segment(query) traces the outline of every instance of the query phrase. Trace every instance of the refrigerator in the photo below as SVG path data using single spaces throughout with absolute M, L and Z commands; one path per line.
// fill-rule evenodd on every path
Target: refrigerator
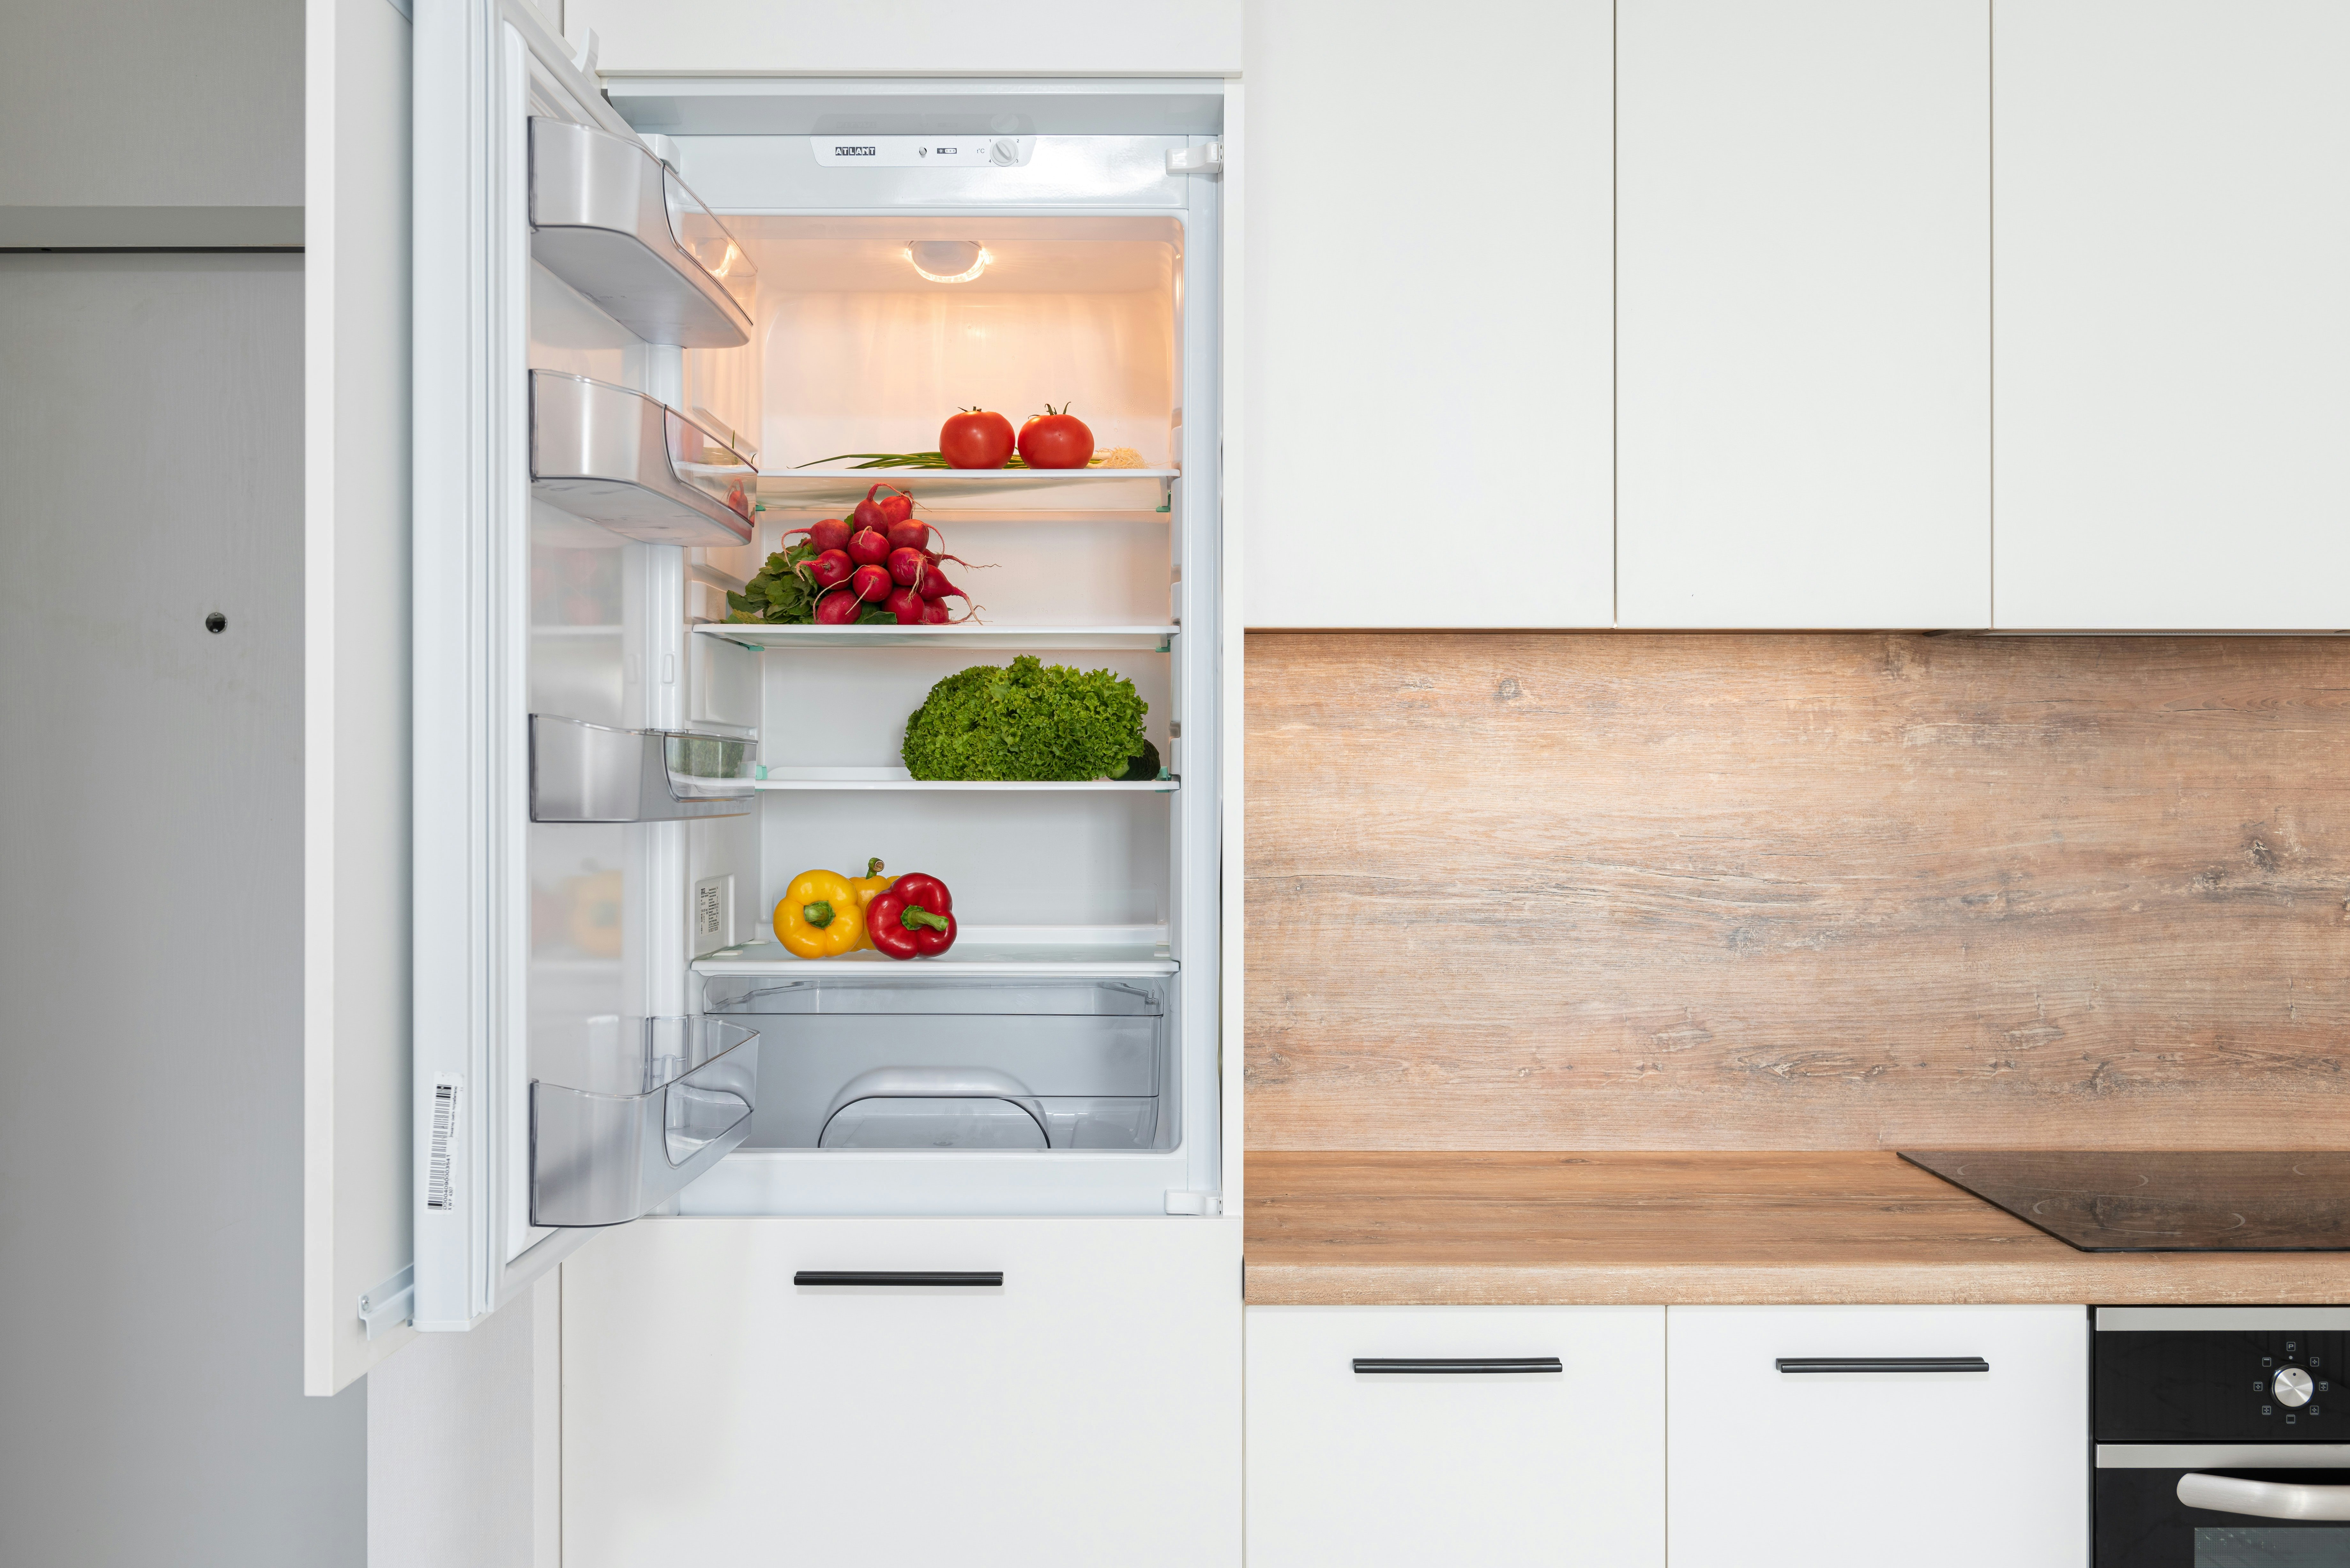
M 431 1332 L 475 1324 L 592 1236 L 652 1216 L 1146 1216 L 1172 1227 L 1220 1217 L 1231 1151 L 1223 1076 L 1222 197 L 1215 99 L 1148 87 L 1073 111 L 1056 98 L 827 84 L 819 99 L 695 81 L 636 91 L 633 125 L 527 8 L 473 3 L 417 13 L 412 138 L 412 1277 L 368 1306 Z M 1132 681 L 1158 776 L 1045 783 L 915 781 L 899 757 L 907 720 L 944 677 L 1026 655 Z M 846 518 L 876 483 L 909 493 L 958 588 L 950 624 L 753 624 L 738 613 L 763 563 L 819 520 Z M 773 915 L 787 885 L 811 868 L 863 876 L 871 861 L 947 883 L 960 930 L 948 952 L 903 961 L 869 949 L 811 961 L 778 945 Z M 868 469 L 864 454 L 935 451 L 944 417 L 977 406 L 1022 421 L 1051 405 L 1087 423 L 1098 461 L 1083 468 Z

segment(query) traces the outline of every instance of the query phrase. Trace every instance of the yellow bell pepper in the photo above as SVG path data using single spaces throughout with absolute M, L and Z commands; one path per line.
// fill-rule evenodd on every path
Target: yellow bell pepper
M 874 897 L 889 889 L 897 878 L 882 875 L 883 861 L 877 857 L 868 860 L 867 877 L 847 878 L 854 894 L 861 916 Z M 869 929 L 860 918 L 860 938 L 858 945 L 859 950 L 874 949 Z
M 841 956 L 857 949 L 866 936 L 862 907 L 847 878 L 829 870 L 805 871 L 792 882 L 774 912 L 773 924 L 778 941 L 795 956 L 810 959 Z

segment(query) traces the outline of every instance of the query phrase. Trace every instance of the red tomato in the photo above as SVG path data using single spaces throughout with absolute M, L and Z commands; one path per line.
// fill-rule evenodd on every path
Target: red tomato
M 962 469 L 1000 469 L 1012 454 L 1016 441 L 1010 421 L 1001 414 L 973 409 L 959 412 L 943 422 L 939 440 L 939 452 L 951 467 Z
M 1067 412 L 1067 404 L 1056 412 L 1047 404 L 1045 413 L 1031 418 L 1023 427 L 1017 442 L 1020 454 L 1031 467 L 1045 469 L 1067 469 L 1087 467 L 1094 450 L 1094 438 L 1088 427 Z

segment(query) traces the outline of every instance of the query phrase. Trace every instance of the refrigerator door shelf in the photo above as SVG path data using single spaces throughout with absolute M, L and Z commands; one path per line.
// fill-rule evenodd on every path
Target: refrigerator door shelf
M 722 735 L 615 729 L 555 715 L 530 715 L 531 820 L 539 823 L 633 823 L 747 815 L 755 805 L 753 741 Z
M 754 466 L 718 438 L 662 403 L 626 388 L 542 369 L 531 372 L 531 475 L 534 498 L 633 540 L 701 547 L 730 547 L 750 543 L 754 534 L 749 491 L 757 477 Z
M 742 1142 L 750 1130 L 758 1075 L 758 1032 L 717 1018 L 688 1017 L 608 1020 L 609 1030 L 590 1029 L 585 1048 L 569 1054 L 550 1072 L 580 1081 L 575 1085 L 539 1075 L 531 1084 L 531 1224 L 548 1227 L 609 1226 L 640 1217 L 699 1177 Z
M 697 348 L 736 348 L 749 341 L 755 270 L 730 234 L 674 173 L 640 142 L 588 126 L 536 118 L 530 123 L 532 254 L 543 265 L 646 342 Z

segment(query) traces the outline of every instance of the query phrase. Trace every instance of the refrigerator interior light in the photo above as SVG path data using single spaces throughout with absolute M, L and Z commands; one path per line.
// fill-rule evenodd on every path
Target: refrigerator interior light
M 959 283 L 977 279 L 993 259 L 989 252 L 976 242 L 938 241 L 910 242 L 905 254 L 916 272 L 926 280 L 941 283 Z

